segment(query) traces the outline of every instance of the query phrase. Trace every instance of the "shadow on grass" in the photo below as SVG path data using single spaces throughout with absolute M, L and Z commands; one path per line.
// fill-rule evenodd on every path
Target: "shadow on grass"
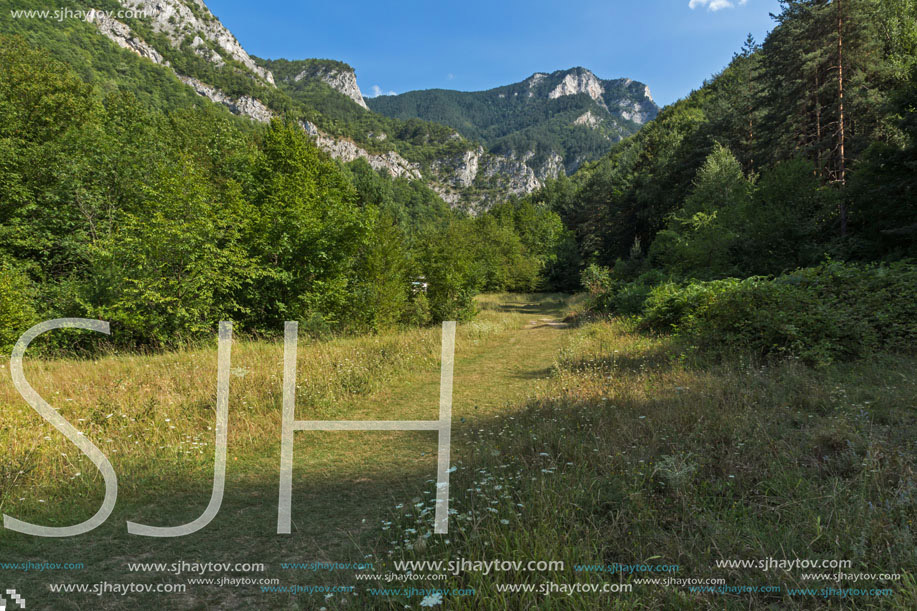
M 164 496 L 121 494 L 115 511 L 105 524 L 88 534 L 72 538 L 38 538 L 0 529 L 0 549 L 3 562 L 26 563 L 82 563 L 85 569 L 23 572 L 6 570 L 0 574 L 4 588 L 15 588 L 33 609 L 288 609 L 307 608 L 325 596 L 263 593 L 260 585 L 189 585 L 188 578 L 279 578 L 278 585 L 355 585 L 353 571 L 284 570 L 280 563 L 337 562 L 374 562 L 366 557 L 377 538 L 380 521 L 388 517 L 394 504 L 417 497 L 425 482 L 436 475 L 432 459 L 429 467 L 382 474 L 368 464 L 369 473 L 352 472 L 337 478 L 308 473 L 306 467 L 295 466 L 292 511 L 293 532 L 289 535 L 277 535 L 278 473 L 269 474 L 266 462 L 258 475 L 229 473 L 221 511 L 207 527 L 189 536 L 159 539 L 128 535 L 125 521 L 161 526 L 174 526 L 191 522 L 203 512 L 210 495 L 209 482 L 183 480 L 167 482 Z M 128 594 L 50 593 L 48 584 L 89 584 L 89 588 L 104 582 L 111 584 L 185 584 L 185 593 Z M 193 574 L 187 568 L 179 575 L 173 563 L 264 563 L 265 571 L 217 571 Z M 69 523 L 78 523 L 96 509 L 82 502 Z M 165 563 L 155 570 L 132 570 L 128 563 Z M 52 525 L 37 516 L 21 515 L 6 507 L 5 513 L 41 524 Z
M 802 461 L 813 438 L 832 440 L 833 420 L 803 417 L 803 432 L 783 421 L 782 398 L 770 396 L 784 381 L 777 372 L 717 381 L 736 410 L 726 413 L 706 395 L 659 394 L 649 399 L 641 396 L 640 385 L 610 408 L 586 393 L 579 399 L 588 409 L 566 399 L 534 401 L 513 410 L 515 436 L 500 442 L 503 455 L 483 459 L 503 463 L 508 455 L 527 476 L 557 469 L 563 480 L 539 479 L 515 534 L 542 531 L 544 540 L 595 521 L 609 536 L 596 544 L 599 552 L 615 550 L 605 561 L 641 559 L 661 551 L 688 569 L 705 572 L 716 556 L 707 542 L 717 540 L 727 558 L 750 553 L 739 533 L 754 538 L 754 551 L 778 555 L 784 540 L 801 546 L 815 536 L 806 526 L 828 511 L 826 499 L 837 499 L 829 511 L 842 511 L 851 501 L 879 503 L 884 493 L 862 488 L 854 498 L 832 487 L 849 479 L 822 478 L 821 466 Z M 128 571 L 127 562 L 176 562 L 265 563 L 265 573 L 215 573 L 202 577 L 278 578 L 281 585 L 357 585 L 352 571 L 281 570 L 280 563 L 362 561 L 383 534 L 378 525 L 389 518 L 395 504 L 424 496 L 435 473 L 432 458 L 423 465 L 387 465 L 385 457 L 358 460 L 344 473 L 305 461 L 294 468 L 293 535 L 276 535 L 278 484 L 276 447 L 266 447 L 257 459 L 231 464 L 223 508 L 204 531 L 178 539 L 160 540 L 129 536 L 124 525 L 127 519 L 158 525 L 177 525 L 197 518 L 209 497 L 209 481 L 169 481 L 144 494 L 126 492 L 108 523 L 88 536 L 62 540 L 36 539 L 0 530 L 0 549 L 3 562 L 84 562 L 84 571 L 41 573 L 3 572 L 4 587 L 15 587 L 38 609 L 306 609 L 336 606 L 319 595 L 266 594 L 257 586 L 188 586 L 187 593 L 119 596 L 49 594 L 47 583 L 185 583 L 188 575 Z M 631 372 L 672 367 L 675 361 L 660 351 L 648 350 L 638 357 L 624 355 L 577 361 L 573 366 Z M 502 415 L 456 424 L 453 465 L 469 453 L 460 440 L 471 431 L 497 443 L 508 423 Z M 879 392 L 910 370 L 903 361 L 894 367 L 868 369 L 860 392 Z M 747 599 L 744 608 L 792 607 L 793 600 L 777 595 Z M 500 542 L 507 534 L 504 528 L 465 534 L 468 540 Z M 360 594 L 350 608 L 387 608 L 385 601 Z M 870 551 L 868 568 L 898 569 L 875 550 Z M 480 559 L 474 549 L 458 548 L 454 552 L 476 560 L 508 557 L 506 548 Z M 810 371 L 791 384 L 793 395 L 810 392 Z M 905 513 L 890 514 L 876 523 L 904 528 Z M 660 593 L 642 590 L 649 608 L 665 608 Z M 871 525 L 855 507 L 845 517 L 859 529 Z M 545 523 L 573 507 L 580 517 L 550 525 Z M 592 544 L 576 550 L 575 561 L 589 562 Z M 297 436 L 297 456 L 306 456 L 311 440 Z M 456 497 L 463 493 L 467 470 L 455 475 Z M 660 465 L 652 477 L 642 477 L 644 460 Z M 744 391 L 761 400 L 760 405 L 735 402 Z M 511 538 L 512 553 L 531 554 L 531 549 L 517 547 L 522 536 Z M 719 530 L 698 529 L 699 511 Z M 692 535 L 673 540 L 670 530 L 677 527 Z M 784 511 L 748 511 L 748 507 L 782 507 Z M 833 379 L 845 379 L 852 373 L 844 369 L 832 373 Z M 829 549 L 844 557 L 852 551 L 836 545 Z M 892 433 L 904 422 L 900 413 L 889 428 Z M 772 456 L 774 444 L 792 456 Z M 627 520 L 616 517 L 622 505 L 628 507 Z M 841 429 L 833 434 L 843 441 L 851 434 Z M 664 511 L 669 527 L 655 520 Z M 451 522 L 450 529 L 456 539 L 459 522 Z M 698 605 L 719 599 L 696 598 Z M 890 439 L 887 448 L 905 446 Z M 576 608 L 558 602 L 554 609 Z M 546 371 L 521 373 L 536 377 Z M 569 437 L 571 430 L 588 432 Z
M 595 358 L 583 358 L 565 361 L 563 365 L 564 369 L 577 373 L 592 371 L 637 373 L 646 371 L 661 372 L 672 370 L 678 361 L 677 355 L 674 355 L 670 347 L 665 345 L 656 345 L 645 349 L 641 353 L 634 354 L 627 352 L 606 354 Z
M 547 368 L 525 371 L 516 372 L 511 375 L 517 379 L 535 380 L 547 378 L 553 373 L 553 367 L 547 367 Z

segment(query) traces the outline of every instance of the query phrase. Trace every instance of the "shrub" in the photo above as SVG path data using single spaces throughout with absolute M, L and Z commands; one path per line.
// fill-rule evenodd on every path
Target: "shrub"
M 26 276 L 18 270 L 4 263 L 0 263 L 0 351 L 9 352 L 22 333 L 38 320 L 33 304 L 33 290 L 30 282 Z
M 665 331 L 676 330 L 686 319 L 688 315 L 701 309 L 705 301 L 716 300 L 717 295 L 726 292 L 741 281 L 734 279 L 726 279 L 708 282 L 693 282 L 686 285 L 673 282 L 666 282 L 657 286 L 650 291 L 645 303 L 643 315 L 641 319 L 641 327 L 646 330 Z
M 814 268 L 808 268 L 773 279 L 756 277 L 684 284 L 664 283 L 654 288 L 648 297 L 640 323 L 644 329 L 671 331 L 697 347 L 716 350 L 745 349 L 763 356 L 785 356 L 799 358 L 814 365 L 862 357 L 879 350 L 902 351 L 913 349 L 917 335 L 917 265 L 902 263 L 885 266 L 859 266 L 830 263 Z
M 581 273 L 581 285 L 587 290 L 589 297 L 587 307 L 592 310 L 602 312 L 608 312 L 611 308 L 611 297 L 613 293 L 613 284 L 610 271 L 607 267 L 597 265 L 593 263 L 584 269 Z
M 698 287 L 695 292 L 703 297 L 696 300 L 696 307 L 687 312 L 677 331 L 685 338 L 704 348 L 748 349 L 757 354 L 797 357 L 811 364 L 826 364 L 836 360 L 847 360 L 865 355 L 870 349 L 872 332 L 868 325 L 849 320 L 844 311 L 833 307 L 808 287 L 754 277 L 740 281 L 720 281 L 716 287 Z
M 432 318 L 429 301 L 424 292 L 417 290 L 407 304 L 403 314 L 402 321 L 405 324 L 411 326 L 423 326 L 429 324 Z
M 660 270 L 651 270 L 642 274 L 630 282 L 617 281 L 607 268 L 599 266 L 593 264 L 584 270 L 581 277 L 582 284 L 589 292 L 590 297 L 587 306 L 591 311 L 610 313 L 627 316 L 636 316 L 644 312 L 646 302 L 655 287 L 666 281 L 666 277 Z
M 897 350 L 906 350 L 917 345 L 917 265 L 905 262 L 886 265 L 859 266 L 830 263 L 818 267 L 804 269 L 784 277 L 778 281 L 802 284 L 815 292 L 833 308 L 845 312 L 845 318 L 851 322 L 867 325 L 872 329 L 874 345 L 870 347 Z

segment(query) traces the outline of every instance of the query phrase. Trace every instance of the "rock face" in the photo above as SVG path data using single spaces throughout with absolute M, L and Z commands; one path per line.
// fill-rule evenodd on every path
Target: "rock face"
M 164 34 L 175 48 L 179 48 L 184 40 L 191 38 L 191 46 L 199 55 L 218 65 L 224 65 L 226 57 L 241 64 L 249 71 L 265 82 L 274 85 L 273 75 L 267 70 L 257 65 L 234 37 L 210 11 L 201 0 L 188 0 L 189 5 L 178 0 L 119 0 L 122 5 L 146 16 L 155 32 Z
M 533 192 L 544 185 L 524 160 L 488 153 L 481 145 L 474 149 L 449 158 L 435 160 L 431 166 L 432 182 L 430 186 L 449 204 L 455 206 L 461 205 L 473 212 L 483 209 L 493 202 L 494 197 L 489 191 L 502 194 L 522 195 Z M 469 189 L 478 189 L 476 196 L 468 197 Z
M 330 67 L 317 67 L 319 68 L 303 70 L 293 80 L 299 81 L 305 78 L 313 78 L 322 81 L 349 98 L 365 109 L 368 109 L 357 83 L 356 77 L 353 71 L 335 69 Z
M 565 166 L 563 157 L 556 153 L 552 152 L 544 164 L 536 171 L 536 175 L 541 181 L 558 178 L 561 174 L 565 173 Z
M 374 170 L 386 170 L 394 177 L 402 177 L 417 180 L 422 178 L 420 166 L 406 160 L 398 154 L 391 151 L 379 154 L 370 153 L 353 142 L 345 139 L 336 139 L 327 135 L 310 122 L 306 121 L 301 124 L 305 132 L 312 137 L 317 146 L 334 158 L 346 162 L 354 161 L 359 158 L 365 159 Z
M 622 117 L 641 125 L 654 118 L 658 113 L 658 108 L 652 97 L 649 86 L 634 81 L 630 79 L 623 79 L 616 82 L 627 92 L 626 96 L 620 97 L 613 103 Z
M 268 122 L 275 114 L 258 100 L 248 96 L 242 96 L 238 98 L 233 98 L 216 88 L 190 77 L 178 75 L 179 79 L 187 85 L 191 87 L 200 95 L 206 97 L 212 101 L 224 105 L 233 113 L 247 117 L 260 122 Z
M 555 99 L 563 96 L 574 95 L 582 93 L 586 94 L 601 105 L 605 106 L 604 98 L 605 90 L 602 83 L 591 71 L 583 69 L 574 69 L 565 75 L 562 81 L 551 90 L 548 95 L 549 99 Z
M 541 187 L 543 183 L 525 163 L 516 159 L 489 154 L 481 147 L 447 158 L 433 161 L 426 178 L 420 165 L 410 162 L 395 152 L 371 153 L 350 140 L 331 137 L 323 132 L 310 122 L 306 121 L 301 124 L 305 132 L 312 137 L 317 146 L 334 158 L 346 163 L 361 158 L 367 161 L 374 170 L 386 170 L 392 177 L 414 180 L 427 179 L 427 184 L 451 206 L 464 207 L 473 213 L 493 203 L 493 196 L 474 192 L 475 188 L 490 187 L 496 189 L 501 196 L 508 193 L 519 195 L 529 193 Z M 546 170 L 554 176 L 563 169 L 562 160 L 558 157 L 545 165 L 556 164 Z
M 480 169 L 480 160 L 484 153 L 483 147 L 479 147 L 475 150 L 469 150 L 455 157 L 433 161 L 433 171 L 445 184 L 460 188 L 467 188 L 472 186 Z
M 637 83 L 631 79 L 622 79 L 603 81 L 590 71 L 583 68 L 576 68 L 567 72 L 562 79 L 548 94 L 549 100 L 569 95 L 586 94 L 611 113 L 638 124 L 642 124 L 656 116 L 658 108 L 652 98 L 649 87 L 641 83 Z M 574 123 L 595 127 L 601 122 L 601 118 L 589 111 L 577 119 Z M 537 73 L 528 79 L 534 83 L 540 82 L 543 78 L 535 80 L 541 74 Z
M 155 63 L 169 67 L 170 65 L 157 50 L 135 35 L 129 26 L 111 17 L 107 12 L 92 10 L 86 14 L 86 21 L 95 24 L 101 33 L 120 46 L 150 60 Z M 180 80 L 192 88 L 200 95 L 225 106 L 233 113 L 247 117 L 260 122 L 268 122 L 274 116 L 273 112 L 258 100 L 249 96 L 234 98 L 218 89 L 191 77 L 175 73 Z
M 481 172 L 485 178 L 497 178 L 502 190 L 505 190 L 514 195 L 522 195 L 533 192 L 543 185 L 535 175 L 534 171 L 524 163 L 514 158 L 494 155 L 490 155 L 485 158 Z
M 623 102 L 619 107 L 621 115 L 624 118 L 638 124 L 644 124 L 652 116 L 651 111 L 642 104 L 638 102 L 633 102 L 629 104 Z
M 492 153 L 525 161 L 539 178 L 555 172 L 557 155 L 562 158 L 565 173 L 573 171 L 582 163 L 600 158 L 618 141 L 636 132 L 642 124 L 655 117 L 658 110 L 645 85 L 626 78 L 609 80 L 602 79 L 586 68 L 576 67 L 549 73 L 537 72 L 520 82 L 484 91 L 468 92 L 441 90 L 414 91 L 392 96 L 383 96 L 366 100 L 371 110 L 396 119 L 407 120 L 415 118 L 444 123 L 469 140 L 481 142 Z M 574 137 L 558 140 L 553 134 L 572 132 Z
M 255 85 L 246 95 L 229 95 L 218 87 L 201 80 L 206 72 L 194 76 L 175 73 L 178 79 L 199 94 L 239 115 L 264 123 L 279 115 L 257 97 L 265 85 L 275 87 L 275 73 L 281 92 L 292 96 L 312 89 L 293 86 L 307 79 L 324 83 L 371 113 L 378 100 L 364 101 L 353 68 L 342 62 L 331 60 L 263 60 L 252 58 L 200 0 L 117 0 L 155 32 L 163 35 L 165 42 L 156 47 L 141 38 L 129 25 L 111 17 L 110 11 L 90 10 L 85 18 L 118 46 L 172 69 L 166 58 L 177 49 L 187 49 L 217 66 L 249 77 Z M 394 135 L 381 130 L 366 135 L 345 131 L 350 137 L 333 137 L 309 121 L 302 121 L 301 126 L 322 150 L 345 163 L 363 158 L 376 171 L 384 170 L 397 179 L 423 180 L 448 203 L 476 212 L 509 195 L 523 195 L 541 188 L 546 180 L 556 177 L 589 159 L 578 154 L 575 159 L 565 159 L 565 155 L 535 142 L 516 147 L 504 146 L 490 149 L 471 143 L 481 139 L 462 135 L 460 129 L 437 137 L 458 141 L 461 152 L 416 164 L 394 151 L 387 141 Z M 560 120 L 560 128 L 578 128 L 577 136 L 610 143 L 621 137 L 620 129 L 628 129 L 655 116 L 656 110 L 647 86 L 627 79 L 605 82 L 583 67 L 551 73 L 535 73 L 525 81 L 480 94 L 489 96 L 483 103 L 537 118 L 550 111 L 551 100 L 584 94 Z
M 578 117 L 573 123 L 576 125 L 583 125 L 594 128 L 603 120 L 591 111 L 587 111 Z
M 157 50 L 135 35 L 127 25 L 113 18 L 106 12 L 91 9 L 86 15 L 86 21 L 95 24 L 101 33 L 123 48 L 127 49 L 158 64 L 169 65 Z

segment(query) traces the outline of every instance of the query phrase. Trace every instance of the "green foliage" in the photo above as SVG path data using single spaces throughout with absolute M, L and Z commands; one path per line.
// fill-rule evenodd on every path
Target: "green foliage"
M 412 254 L 407 250 L 403 233 L 391 217 L 383 214 L 372 219 L 372 228 L 355 269 L 353 280 L 357 288 L 354 303 L 354 316 L 365 328 L 377 331 L 390 329 L 402 322 L 424 324 L 429 321 L 412 307 L 412 283 L 414 279 Z
M 426 294 L 431 318 L 434 323 L 448 320 L 468 320 L 475 315 L 474 295 L 482 288 L 484 282 L 483 271 L 475 257 L 474 236 L 469 230 L 470 225 L 469 221 L 454 221 L 445 227 L 425 236 L 418 255 L 418 266 L 422 274 L 421 278 L 428 286 Z
M 482 288 L 491 291 L 500 291 L 505 290 L 527 292 L 534 291 L 538 278 L 538 261 L 526 256 L 525 247 L 511 225 L 491 215 L 485 215 L 473 223 L 467 230 L 474 232 L 475 242 L 474 248 L 477 264 L 481 267 L 483 276 Z
M 284 99 L 271 107 L 286 113 L 289 118 L 310 121 L 327 134 L 352 140 L 365 149 L 376 152 L 395 151 L 410 161 L 427 166 L 433 159 L 459 154 L 471 148 L 471 143 L 455 136 L 455 132 L 445 126 L 418 119 L 399 120 L 370 112 L 345 95 L 335 90 L 322 80 L 322 76 L 353 70 L 345 63 L 331 60 L 267 60 L 257 59 L 257 63 L 273 72 L 279 89 L 273 95 Z
M 61 19 L 12 18 L 11 10 L 60 10 L 60 5 L 49 0 L 11 0 L 0 14 L 0 33 L 19 35 L 34 47 L 48 51 L 58 60 L 67 64 L 85 83 L 94 85 L 100 94 L 131 92 L 145 108 L 166 112 L 186 108 L 215 106 L 176 78 L 174 73 L 190 76 L 215 87 L 233 98 L 248 96 L 258 99 L 274 112 L 292 121 L 308 120 L 329 134 L 350 139 L 375 152 L 396 151 L 412 161 L 426 163 L 436 158 L 467 150 L 472 144 L 454 137 L 453 129 L 420 120 L 402 121 L 370 113 L 317 78 L 318 71 L 352 70 L 346 63 L 329 60 L 254 60 L 277 73 L 277 87 L 270 86 L 215 45 L 209 49 L 221 57 L 221 66 L 203 57 L 191 47 L 193 37 L 187 36 L 177 48 L 163 33 L 157 33 L 146 19 L 138 18 L 123 20 L 135 33 L 159 52 L 171 67 L 158 65 L 118 46 L 99 33 L 95 25 L 76 18 Z M 70 3 L 70 10 L 124 10 L 116 0 L 101 0 L 92 3 L 79 1 Z M 237 118 L 240 129 L 253 129 L 250 120 Z M 192 2 L 189 7 L 201 17 L 209 15 Z M 307 77 L 297 81 L 293 78 L 304 71 Z
M 96 26 L 80 19 L 71 18 L 62 20 L 29 18 L 13 19 L 11 13 L 15 10 L 60 10 L 61 4 L 52 0 L 12 0 L 4 3 L 4 9 L 0 14 L 0 34 L 16 35 L 33 47 L 42 49 L 58 61 L 67 64 L 84 82 L 95 86 L 102 95 L 120 92 L 130 92 L 146 107 L 163 111 L 186 107 L 200 107 L 209 103 L 179 81 L 169 68 L 154 63 L 118 46 L 113 42 L 98 33 Z M 113 0 L 102 0 L 94 3 L 71 2 L 66 5 L 74 11 L 89 8 L 123 10 L 122 6 Z M 41 82 L 36 76 L 35 83 Z
M 351 297 L 349 271 L 355 263 L 359 247 L 364 242 L 368 226 L 355 202 L 356 194 L 345 173 L 319 151 L 297 126 L 274 121 L 265 137 L 262 154 L 254 167 L 253 219 L 249 231 L 243 238 L 258 265 L 267 272 L 255 282 L 257 300 L 247 304 L 258 324 L 264 327 L 277 327 L 284 320 L 302 320 L 319 311 L 332 324 L 340 323 Z
M 885 266 L 858 266 L 833 263 L 770 279 L 758 277 L 678 284 L 668 283 L 656 287 L 650 295 L 640 322 L 645 328 L 673 331 L 692 345 L 716 351 L 749 350 L 762 356 L 795 357 L 816 365 L 866 356 L 879 350 L 894 351 L 913 350 L 917 334 L 917 266 L 901 263 Z
M 376 207 L 397 224 L 409 244 L 414 244 L 417 235 L 428 229 L 432 229 L 448 222 L 455 214 L 443 200 L 422 181 L 403 178 L 393 178 L 384 170 L 375 171 L 366 160 L 360 158 L 347 165 L 361 205 L 365 207 Z
M 740 238 L 738 220 L 748 206 L 751 186 L 744 176 L 739 162 L 727 148 L 717 145 L 699 171 L 692 192 L 687 198 L 683 207 L 671 217 L 667 229 L 658 233 L 649 253 L 651 261 L 656 265 L 680 275 L 700 273 L 709 277 L 725 276 L 735 272 L 734 249 Z
M 659 331 L 668 331 L 677 330 L 690 314 L 702 307 L 705 301 L 711 298 L 728 287 L 736 285 L 739 281 L 735 279 L 726 279 L 708 282 L 695 282 L 684 285 L 673 282 L 664 282 L 653 288 L 646 299 L 644 312 L 640 318 L 640 323 L 643 328 Z
M 584 269 L 581 274 L 580 283 L 583 288 L 588 292 L 590 299 L 589 305 L 591 309 L 599 311 L 612 311 L 613 307 L 611 299 L 614 293 L 614 288 L 610 269 L 593 263 Z
M 144 186 L 143 212 L 126 212 L 112 232 L 93 246 L 89 279 L 84 300 L 90 316 L 111 321 L 120 343 L 167 345 L 183 339 L 192 339 L 212 332 L 219 321 L 242 313 L 236 301 L 246 279 L 253 273 L 253 265 L 240 241 L 241 233 L 237 219 L 244 218 L 246 213 L 238 199 L 234 202 L 216 198 L 212 189 L 190 159 L 180 158 L 167 166 L 157 168 L 150 184 Z
M 798 158 L 776 164 L 755 183 L 751 199 L 736 221 L 739 240 L 734 251 L 737 267 L 743 274 L 777 274 L 816 263 L 823 254 L 819 242 L 824 219 L 831 214 L 832 192 L 821 187 L 813 166 L 809 161 Z
M 657 118 L 633 136 L 617 144 L 608 155 L 536 196 L 560 213 L 566 226 L 575 233 L 583 266 L 593 262 L 610 267 L 629 258 L 629 250 L 638 237 L 653 266 L 682 277 L 712 279 L 731 275 L 778 274 L 818 263 L 825 253 L 848 260 L 890 260 L 914 255 L 917 222 L 915 114 L 917 27 L 917 4 L 912 0 L 847 0 L 843 3 L 787 0 L 776 17 L 777 24 L 762 46 L 750 38 L 728 66 L 684 99 L 662 110 Z M 842 116 L 839 91 L 845 91 Z M 843 61 L 843 77 L 836 67 Z
M 579 246 L 579 255 L 584 264 L 596 262 L 610 267 L 618 258 L 627 257 L 635 239 L 639 238 L 642 244 L 649 245 L 658 230 L 664 227 L 666 216 L 676 210 L 712 146 L 699 133 L 705 117 L 701 104 L 703 96 L 702 92 L 662 110 L 657 118 L 632 137 L 621 142 L 609 155 L 598 162 L 586 165 L 570 179 L 561 178 L 536 196 L 560 214 L 566 227 L 573 231 Z
M 702 295 L 696 308 L 690 311 L 679 331 L 688 341 L 695 341 L 698 346 L 720 350 L 745 348 L 757 354 L 796 357 L 812 364 L 825 364 L 835 360 L 847 360 L 866 355 L 870 344 L 869 327 L 856 321 L 845 320 L 844 312 L 838 310 L 825 300 L 819 299 L 815 292 L 786 283 L 774 282 L 750 277 L 731 286 L 725 283 L 699 291 Z
M 22 334 L 37 321 L 37 315 L 33 304 L 34 294 L 34 289 L 26 275 L 13 267 L 7 262 L 0 260 L 0 351 L 8 352 Z
M 670 216 L 667 227 L 656 235 L 649 252 L 649 264 L 677 277 L 709 279 L 738 275 L 777 274 L 816 263 L 822 254 L 817 244 L 820 221 L 828 212 L 832 193 L 822 189 L 810 163 L 800 159 L 779 163 L 755 182 L 746 178 L 736 157 L 724 147 L 717 144 L 695 179 L 694 187 L 681 208 Z
M 664 276 L 656 270 L 647 271 L 629 281 L 616 277 L 617 267 L 613 270 L 592 263 L 581 273 L 581 284 L 589 292 L 588 309 L 598 312 L 608 312 L 626 316 L 635 316 L 644 312 L 650 295 L 663 287 Z
M 13 316 L 38 317 L 83 316 L 112 321 L 112 341 L 118 345 L 164 347 L 210 335 L 220 319 L 233 319 L 238 333 L 277 334 L 286 320 L 300 320 L 303 331 L 318 336 L 342 332 L 379 331 L 403 324 L 421 324 L 474 316 L 473 297 L 479 289 L 533 290 L 565 231 L 558 217 L 543 205 L 517 200 L 472 219 L 452 211 L 434 192 L 417 180 L 395 179 L 359 160 L 345 167 L 319 150 L 296 122 L 276 120 L 264 129 L 248 129 L 213 104 L 161 113 L 125 91 L 103 95 L 66 65 L 17 38 L 0 37 L 0 54 L 7 68 L 0 76 L 0 256 L 13 267 L 4 268 L 5 302 L 22 301 L 21 311 L 7 306 L 10 328 L 22 332 Z M 26 269 L 35 287 L 20 278 L 13 269 Z M 82 345 L 76 336 L 60 345 Z
M 529 162 L 533 167 L 541 167 L 554 153 L 562 156 L 565 171 L 573 171 L 585 161 L 595 160 L 608 151 L 609 144 L 636 132 L 639 125 L 607 109 L 639 104 L 648 111 L 650 119 L 656 115 L 656 106 L 644 98 L 645 85 L 624 79 L 603 82 L 606 93 L 601 104 L 584 93 L 551 99 L 548 94 L 568 74 L 586 72 L 581 67 L 544 75 L 540 78 L 481 92 L 463 92 L 437 89 L 411 92 L 393 96 L 381 96 L 367 100 L 371 109 L 386 116 L 406 120 L 418 118 L 449 126 L 470 140 L 483 142 L 492 152 L 503 155 L 522 155 L 534 153 Z M 601 122 L 594 126 L 574 124 L 587 111 Z
M 311 58 L 300 60 L 289 60 L 285 59 L 267 60 L 258 59 L 258 63 L 272 71 L 276 81 L 291 81 L 314 78 L 318 75 L 339 72 L 353 72 L 353 68 L 345 62 L 329 59 L 317 59 Z

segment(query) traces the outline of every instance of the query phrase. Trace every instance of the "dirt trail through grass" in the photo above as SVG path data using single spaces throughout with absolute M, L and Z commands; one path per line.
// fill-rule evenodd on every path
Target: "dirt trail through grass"
M 436 433 L 347 433 L 297 433 L 294 484 L 302 492 L 294 497 L 293 521 L 298 533 L 327 559 L 334 559 L 386 516 L 394 501 L 409 502 L 421 487 L 431 493 L 430 481 L 435 475 Z M 538 382 L 549 376 L 567 326 L 562 321 L 565 303 L 562 296 L 506 296 L 497 301 L 483 302 L 485 308 L 500 313 L 501 322 L 508 328 L 473 341 L 456 342 L 453 403 L 453 462 L 463 456 L 460 431 L 492 413 L 519 405 L 534 392 Z M 439 381 L 438 372 L 422 371 L 399 378 L 383 391 L 360 398 L 345 406 L 343 419 L 436 419 L 438 411 Z M 337 489 L 330 497 L 319 481 Z M 269 470 L 277 470 L 274 460 L 264 466 Z
M 130 609 L 150 599 L 135 595 L 103 597 L 48 594 L 48 583 L 187 583 L 188 575 L 178 576 L 163 570 L 131 570 L 128 563 L 216 562 L 265 564 L 265 573 L 239 576 L 279 578 L 281 585 L 352 582 L 352 570 L 343 574 L 283 571 L 279 563 L 344 562 L 364 559 L 378 542 L 379 527 L 398 503 L 409 503 L 435 493 L 436 434 L 431 432 L 296 432 L 294 447 L 292 535 L 276 535 L 280 436 L 280 344 L 240 342 L 233 350 L 233 378 L 230 389 L 228 465 L 225 495 L 219 514 L 204 530 L 178 539 L 153 539 L 127 535 L 125 521 L 161 526 L 184 524 L 196 519 L 207 505 L 212 481 L 212 390 L 215 379 L 214 349 L 153 356 L 112 356 L 90 364 L 48 361 L 26 365 L 38 391 L 63 407 L 63 414 L 102 442 L 118 473 L 120 491 L 117 508 L 105 524 L 88 535 L 69 539 L 40 539 L 0 530 L 0 545 L 14 561 L 84 563 L 85 569 L 56 575 L 25 573 L 16 582 L 46 608 L 83 609 L 88 601 L 102 609 Z M 437 418 L 439 389 L 439 330 L 414 330 L 382 337 L 336 340 L 326 345 L 301 341 L 297 419 L 401 420 Z M 459 327 L 455 351 L 452 463 L 460 462 L 467 454 L 462 433 L 499 411 L 519 407 L 549 375 L 566 333 L 564 295 L 490 295 L 479 300 L 482 311 L 476 320 Z M 91 465 L 73 465 L 91 477 L 66 476 L 68 466 L 59 462 L 73 449 L 25 407 L 10 388 L 0 388 L 0 408 L 13 420 L 6 443 L 17 452 L 25 453 L 30 438 L 43 434 L 40 478 L 6 497 L 21 497 L 2 509 L 37 524 L 74 524 L 85 519 L 97 509 L 102 489 Z M 167 608 L 289 608 L 289 594 L 266 595 L 257 587 L 214 587 L 189 585 L 186 593 L 154 597 Z M 348 367 L 353 367 L 353 391 L 341 392 Z M 366 364 L 381 350 L 376 369 Z

